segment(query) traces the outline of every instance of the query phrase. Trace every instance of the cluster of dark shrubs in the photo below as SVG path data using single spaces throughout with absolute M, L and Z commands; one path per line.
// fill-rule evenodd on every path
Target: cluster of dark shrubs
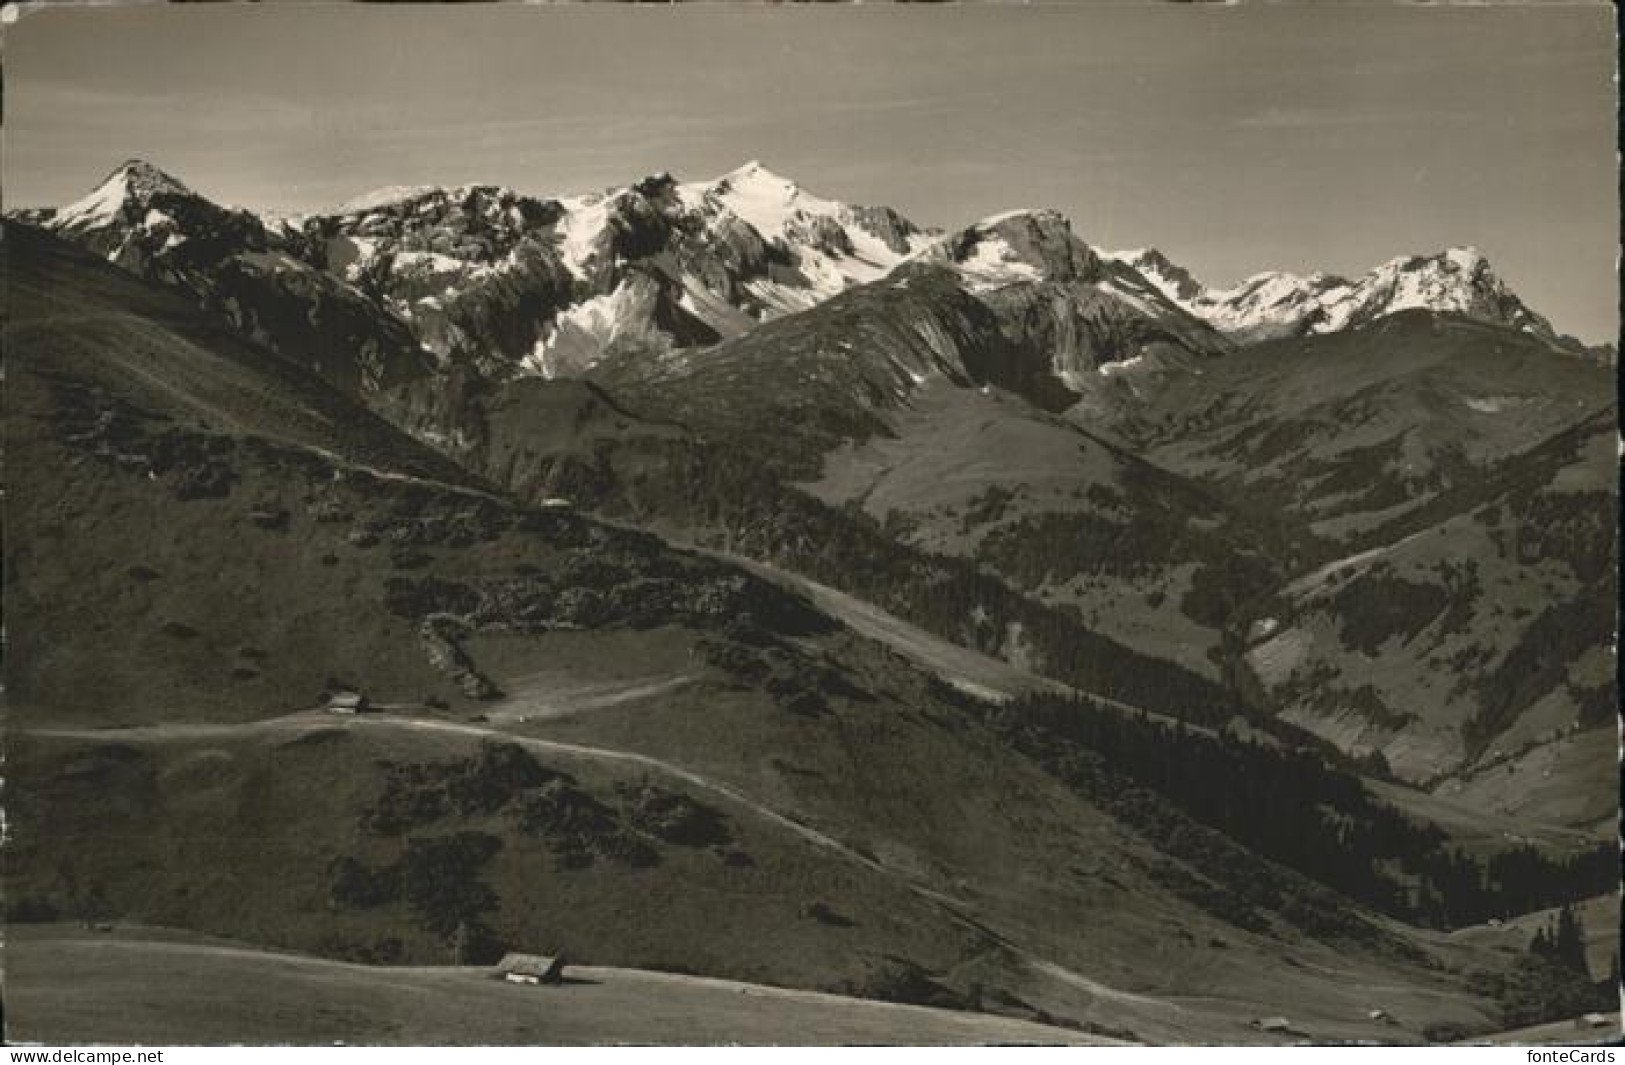
M 526 793 L 515 803 L 519 831 L 547 843 L 565 868 L 584 868 L 600 857 L 637 868 L 649 867 L 660 863 L 659 852 L 639 833 L 630 829 L 620 812 L 562 780 L 554 780 Z
M 480 877 L 482 868 L 502 849 L 502 839 L 481 831 L 462 831 L 443 836 L 411 838 L 396 861 L 375 868 L 347 855 L 336 860 L 330 869 L 333 904 L 344 908 L 369 909 L 402 902 L 410 908 L 422 929 L 446 939 L 459 939 L 458 952 L 466 964 L 493 961 L 500 951 L 484 920 L 498 907 L 498 896 Z
M 600 858 L 635 867 L 653 866 L 661 861 L 657 843 L 724 851 L 733 840 L 724 814 L 691 798 L 647 784 L 620 787 L 613 802 L 603 801 L 581 788 L 570 774 L 545 767 L 518 744 L 486 742 L 473 757 L 453 762 L 384 764 L 383 785 L 377 800 L 362 814 L 363 829 L 377 836 L 395 836 L 454 819 L 460 823 L 479 818 L 503 818 L 522 836 L 543 842 L 564 868 L 584 868 Z
M 63 441 L 129 472 L 153 476 L 168 486 L 179 500 L 226 497 L 236 481 L 235 458 L 237 442 L 229 437 L 181 430 L 168 424 L 168 416 L 142 410 L 111 397 L 98 388 L 48 370 L 39 374 L 51 385 L 57 413 L 56 432 Z
M 385 603 L 396 615 L 422 618 L 436 613 L 460 618 L 473 629 L 518 632 L 597 628 L 618 625 L 643 628 L 680 621 L 736 627 L 768 627 L 792 635 L 828 631 L 831 623 L 803 600 L 767 582 L 700 562 L 686 568 L 673 568 L 656 552 L 646 557 L 594 551 L 566 553 L 543 573 L 533 567 L 508 575 L 462 580 L 393 576 L 386 584 Z
M 960 531 L 966 534 L 978 528 L 998 522 L 1006 513 L 1016 494 L 1012 489 L 999 485 L 992 485 L 968 501 L 965 511 L 960 515 Z
M 1615 622 L 1615 598 L 1610 589 L 1589 587 L 1573 598 L 1550 603 L 1521 633 L 1518 640 L 1496 668 L 1483 676 L 1478 686 L 1482 701 L 1477 714 L 1464 725 L 1463 734 L 1471 749 L 1482 751 L 1521 711 L 1545 693 L 1565 685 L 1570 665 L 1589 649 L 1608 643 L 1613 637 Z M 1595 688 L 1573 690 L 1580 705 L 1580 724 L 1593 727 L 1611 720 L 1617 708 L 1613 685 L 1605 684 Z
M 1221 531 L 1199 529 L 1170 510 L 1146 506 L 1119 513 L 1051 512 L 1024 516 L 993 531 L 979 546 L 977 560 L 1028 591 L 1083 576 L 1104 575 L 1116 578 L 1152 577 L 1172 566 L 1194 562 L 1193 584 L 1179 605 L 1184 613 L 1203 624 L 1223 627 L 1239 606 L 1269 592 L 1280 583 L 1276 567 L 1265 557 L 1236 543 Z
M 896 956 L 887 956 L 857 979 L 843 983 L 837 990 L 853 997 L 915 1005 L 959 1010 L 976 1009 L 977 1005 L 936 978 L 915 962 Z
M 762 630 L 746 631 L 740 626 L 730 626 L 740 638 L 705 638 L 697 641 L 694 652 L 702 661 L 728 675 L 740 689 L 758 689 L 767 692 L 783 710 L 815 718 L 829 712 L 832 697 L 857 702 L 873 702 L 873 695 L 851 683 L 840 671 L 801 649 L 766 637 Z
M 463 964 L 483 963 L 501 952 L 487 921 L 500 905 L 498 894 L 483 880 L 483 870 L 509 843 L 535 839 L 551 852 L 561 869 L 581 869 L 601 859 L 638 869 L 660 863 L 660 844 L 708 850 L 728 865 L 750 865 L 749 857 L 733 848 L 733 833 L 724 814 L 690 797 L 646 783 L 618 786 L 613 801 L 603 801 L 580 788 L 571 775 L 543 766 L 518 744 L 487 742 L 470 758 L 440 763 L 380 763 L 384 782 L 377 800 L 361 815 L 362 827 L 369 835 L 401 839 L 395 858 L 381 863 L 343 855 L 329 868 L 331 902 L 342 909 L 369 909 L 404 904 L 416 917 L 419 927 L 449 942 Z
M 716 809 L 697 802 L 685 795 L 657 788 L 645 783 L 635 786 L 623 785 L 620 790 L 623 803 L 633 826 L 640 831 L 668 843 L 691 847 L 725 846 L 732 842 L 732 834 L 724 817 Z
M 1332 608 L 1341 620 L 1341 638 L 1346 645 L 1367 655 L 1374 654 L 1385 643 L 1396 636 L 1408 640 L 1432 623 L 1450 605 L 1450 598 L 1445 589 L 1436 584 L 1413 581 L 1394 575 L 1373 571 L 1362 579 L 1349 582 L 1337 592 L 1332 601 Z

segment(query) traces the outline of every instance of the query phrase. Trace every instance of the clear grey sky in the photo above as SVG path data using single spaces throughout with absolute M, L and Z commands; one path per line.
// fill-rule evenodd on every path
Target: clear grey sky
M 295 211 L 325 207 L 379 185 L 484 181 L 552 195 L 621 185 L 656 170 L 709 178 L 753 157 L 831 198 L 889 204 L 925 224 L 950 226 L 1010 207 L 1053 206 L 1069 214 L 1083 238 L 1102 247 L 1158 246 L 1211 282 L 1230 283 L 1263 268 L 1357 272 L 1395 255 L 1475 243 L 1522 295 L 1563 329 L 1593 340 L 1615 335 L 1617 211 L 1612 10 L 1605 6 L 1174 5 L 1080 3 L 1020 6 L 617 6 L 153 5 L 36 11 L 5 30 L 4 190 L 9 207 L 75 199 L 127 156 L 147 157 L 209 196 L 247 206 Z

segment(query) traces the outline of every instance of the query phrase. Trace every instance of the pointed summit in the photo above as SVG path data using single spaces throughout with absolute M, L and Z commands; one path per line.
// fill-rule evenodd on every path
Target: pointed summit
M 152 164 L 140 159 L 130 159 L 118 166 L 90 194 L 60 210 L 53 221 L 55 228 L 93 228 L 114 222 L 127 215 L 131 216 L 145 208 L 152 198 L 161 194 L 192 196 L 191 191 L 177 179 Z
M 752 159 L 717 179 L 718 184 L 723 182 L 736 183 L 743 182 L 766 183 L 795 186 L 796 182 L 767 168 L 760 160 Z
M 786 227 L 797 214 L 831 214 L 840 206 L 808 194 L 795 182 L 769 170 L 758 160 L 750 161 L 710 182 L 688 187 L 692 195 L 719 203 L 754 227 L 765 238 L 771 240 L 783 235 Z
M 1465 269 L 1475 269 L 1482 266 L 1486 267 L 1489 265 L 1487 257 L 1476 246 L 1470 245 L 1460 245 L 1447 248 L 1442 254 L 1447 260 Z
M 802 200 L 813 205 L 825 205 L 825 201 L 805 193 L 797 182 L 768 169 L 758 160 L 752 160 L 708 183 L 703 188 L 738 211 L 738 205 L 775 208 L 781 210 L 793 204 L 799 206 Z
M 148 194 L 161 191 L 166 192 L 190 194 L 191 190 L 181 181 L 155 165 L 145 160 L 136 158 L 127 160 L 118 167 L 109 177 L 109 181 L 121 177 L 138 191 Z
M 1130 266 L 1165 295 L 1177 301 L 1192 299 L 1201 293 L 1204 287 L 1188 270 L 1169 259 L 1159 248 L 1152 247 L 1104 254 L 1105 258 L 1124 263 Z

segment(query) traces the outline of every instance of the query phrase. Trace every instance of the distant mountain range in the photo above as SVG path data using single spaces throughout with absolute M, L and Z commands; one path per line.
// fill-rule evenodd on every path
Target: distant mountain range
M 1069 237 L 1070 223 L 1052 212 L 1022 211 L 996 216 L 947 236 L 919 228 L 891 208 L 854 206 L 818 197 L 754 161 L 712 181 L 681 183 L 663 173 L 601 194 L 543 199 L 496 186 L 391 188 L 360 197 L 329 213 L 275 220 L 215 205 L 149 163 L 131 160 L 85 197 L 61 209 L 20 214 L 136 272 L 184 286 L 242 319 L 241 328 L 276 346 L 316 347 L 318 360 L 343 359 L 329 347 L 357 349 L 359 366 L 327 365 L 327 374 L 356 386 L 385 387 L 422 369 L 404 334 L 440 363 L 472 363 L 485 375 L 572 376 L 618 350 L 665 352 L 733 337 L 764 320 L 806 309 L 854 285 L 871 282 L 910 262 L 951 262 L 971 291 L 984 295 L 1031 277 L 1093 283 L 1098 315 L 1154 321 L 1187 340 L 1203 334 L 1189 319 L 1238 341 L 1343 330 L 1410 308 L 1461 314 L 1574 347 L 1505 287 L 1483 256 L 1469 248 L 1394 260 L 1353 282 L 1326 275 L 1261 274 L 1228 291 L 1211 290 L 1158 251 L 1101 252 Z M 1103 363 L 1132 359 L 1133 350 L 1094 345 L 1085 361 Z M 1070 352 L 1061 356 L 1061 375 L 1078 369 Z
M 1231 289 L 1219 290 L 1203 284 L 1156 249 L 1108 253 L 1108 257 L 1133 267 L 1178 305 L 1236 339 L 1255 340 L 1337 332 L 1409 309 L 1456 314 L 1517 329 L 1552 344 L 1577 348 L 1575 340 L 1559 337 L 1547 320 L 1531 310 L 1507 287 L 1481 252 L 1471 247 L 1454 247 L 1438 253 L 1395 258 L 1352 281 L 1319 272 L 1303 277 L 1278 271 L 1256 274 Z

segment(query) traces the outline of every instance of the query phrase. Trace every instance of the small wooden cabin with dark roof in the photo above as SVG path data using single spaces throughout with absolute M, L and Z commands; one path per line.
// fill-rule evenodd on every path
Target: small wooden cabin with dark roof
M 371 709 L 369 701 L 363 693 L 353 691 L 341 690 L 329 694 L 325 708 L 332 713 L 348 715 L 363 713 Z
M 497 967 L 497 974 L 509 982 L 534 985 L 545 984 L 560 984 L 563 980 L 566 961 L 562 955 L 551 956 L 519 953 L 507 953 Z

